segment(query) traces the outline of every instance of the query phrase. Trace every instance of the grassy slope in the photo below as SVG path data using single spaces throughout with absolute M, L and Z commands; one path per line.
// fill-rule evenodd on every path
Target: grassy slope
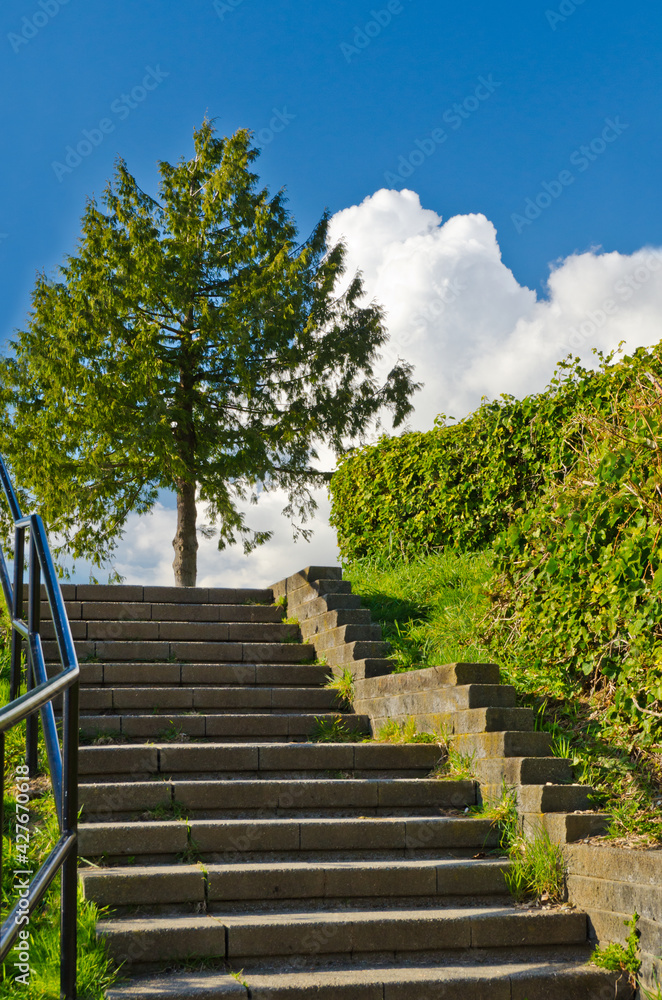
M 448 552 L 407 562 L 360 560 L 345 567 L 345 574 L 376 620 L 382 623 L 385 637 L 392 643 L 399 671 L 457 661 L 485 661 L 493 658 L 487 637 L 492 622 L 491 607 L 486 588 L 492 577 L 490 553 L 456 554 Z M 537 713 L 537 727 L 554 733 L 554 753 L 573 758 L 577 780 L 592 784 L 600 794 L 600 805 L 604 804 L 613 816 L 611 837 L 641 838 L 642 843 L 662 842 L 662 751 L 641 757 L 635 732 L 605 725 L 599 706 L 550 662 L 544 671 L 532 669 L 525 644 L 513 649 L 509 662 L 501 662 L 502 680 L 516 686 L 520 704 L 531 706 Z

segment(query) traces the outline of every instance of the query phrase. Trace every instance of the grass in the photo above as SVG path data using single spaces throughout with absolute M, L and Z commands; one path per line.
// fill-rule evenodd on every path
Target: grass
M 625 926 L 630 929 L 624 946 L 619 943 L 610 943 L 604 948 L 596 948 L 591 957 L 592 963 L 599 967 L 614 971 L 624 971 L 628 973 L 633 986 L 636 985 L 636 978 L 639 972 L 641 964 L 639 949 L 639 933 L 636 927 L 640 916 L 635 912 L 629 921 L 624 921 Z
M 458 555 L 448 553 L 406 561 L 395 562 L 391 559 L 364 558 L 345 567 L 343 576 L 351 581 L 353 591 L 371 611 L 374 619 L 382 624 L 384 638 L 391 643 L 397 671 L 460 661 L 485 661 L 487 651 L 479 636 L 479 623 L 490 605 L 483 588 L 491 576 L 491 557 L 489 553 Z
M 337 743 L 360 742 L 362 739 L 361 735 L 355 730 L 350 728 L 339 715 L 330 720 L 325 718 L 315 717 L 315 723 L 309 737 L 310 741 L 319 743 L 324 742 Z
M 442 735 L 424 731 L 419 731 L 415 718 L 409 717 L 405 722 L 399 723 L 394 720 L 389 720 L 381 726 L 375 738 L 375 742 L 406 744 L 419 743 L 440 744 L 446 747 L 446 742 Z
M 613 844 L 625 839 L 630 846 L 652 846 L 662 843 L 662 741 L 650 751 L 642 751 L 636 730 L 606 722 L 599 697 L 587 693 L 552 662 L 539 666 L 520 641 L 501 662 L 501 680 L 515 687 L 520 705 L 534 709 L 537 729 L 551 733 L 553 754 L 571 759 L 576 781 L 589 784 L 597 791 L 596 808 L 604 808 L 612 816 L 608 838 Z M 495 614 L 486 592 L 492 577 L 492 558 L 488 551 L 477 553 L 445 553 L 408 561 L 374 558 L 357 561 L 345 567 L 344 575 L 383 628 L 384 636 L 392 644 L 396 670 L 406 670 L 459 661 L 484 662 L 494 658 L 489 641 Z
M 337 698 L 343 707 L 351 708 L 353 704 L 355 696 L 355 686 L 353 673 L 350 668 L 345 667 L 340 675 L 330 675 L 325 687 L 336 692 Z

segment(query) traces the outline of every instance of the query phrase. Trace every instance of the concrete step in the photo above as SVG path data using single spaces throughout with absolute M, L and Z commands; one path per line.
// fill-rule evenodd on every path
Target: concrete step
M 273 589 L 233 588 L 176 587 L 161 586 L 78 584 L 61 584 L 61 591 L 65 602 L 153 603 L 198 604 L 272 604 L 274 600 Z M 42 603 L 46 600 L 45 588 L 42 584 L 41 591 Z M 24 599 L 28 599 L 28 586 L 24 585 Z
M 370 733 L 369 718 L 351 713 L 288 713 L 282 712 L 240 714 L 231 712 L 211 714 L 201 713 L 181 714 L 173 712 L 166 714 L 81 714 L 80 721 L 81 740 L 88 743 L 104 735 L 114 738 L 122 737 L 132 740 L 168 740 L 177 741 L 180 737 L 204 739 L 233 738 L 251 742 L 254 738 L 291 739 L 308 739 L 322 721 L 331 725 L 337 721 L 350 731 L 362 736 Z
M 346 608 L 327 610 L 312 617 L 308 617 L 299 622 L 302 635 L 306 641 L 315 637 L 319 634 L 347 625 L 358 626 L 364 626 L 373 624 L 370 611 L 366 608 Z
M 347 591 L 343 593 L 328 594 L 323 597 L 316 597 L 296 607 L 296 616 L 303 628 L 304 623 L 317 618 L 322 615 L 336 611 L 358 611 L 362 610 L 361 598 Z
M 201 663 L 205 662 L 220 663 L 226 662 L 263 663 L 298 663 L 315 660 L 316 654 L 313 646 L 297 643 L 237 642 L 157 641 L 88 640 L 75 642 L 77 657 L 83 662 L 96 659 L 103 661 L 164 661 Z M 58 656 L 57 643 L 47 639 L 43 644 L 45 660 L 55 662 Z
M 232 863 L 279 858 L 323 860 L 328 857 L 357 858 L 367 855 L 387 855 L 391 859 L 419 856 L 432 853 L 437 857 L 462 857 L 499 848 L 500 834 L 487 819 L 467 817 L 409 815 L 404 818 L 377 817 L 367 818 L 280 818 L 189 820 L 81 823 L 79 829 L 79 849 L 81 856 L 88 858 L 106 857 L 120 860 L 127 857 L 158 859 L 160 855 L 178 856 L 194 847 L 203 861 L 211 860 Z
M 373 965 L 369 962 L 345 967 L 337 963 L 334 968 L 310 971 L 272 970 L 245 971 L 239 978 L 248 985 L 253 1000 L 338 1000 L 475 1000 L 631 1000 L 633 992 L 625 976 L 588 966 L 579 961 L 560 961 L 558 956 L 548 950 L 539 953 L 539 961 L 522 961 L 522 954 L 515 954 L 510 959 L 476 950 L 476 962 L 462 963 L 450 956 L 446 962 L 406 965 L 393 963 Z M 179 1000 L 178 983 L 162 980 L 158 986 L 139 995 L 154 1000 Z M 199 996 L 207 981 L 213 991 L 213 973 L 202 973 L 197 983 L 190 980 L 186 982 L 187 997 Z M 108 1000 L 122 1000 L 111 991 L 107 994 Z
M 99 621 L 128 622 L 134 621 L 187 622 L 280 623 L 284 615 L 284 610 L 281 606 L 244 604 L 204 604 L 178 603 L 166 604 L 137 602 L 85 601 L 66 601 L 65 606 L 70 622 L 87 621 Z M 46 625 L 50 620 L 50 608 L 47 602 L 42 602 L 40 606 L 41 619 Z
M 519 785 L 544 785 L 549 782 L 556 784 L 571 784 L 573 780 L 572 761 L 563 757 L 531 757 L 481 758 L 474 761 L 474 775 L 483 784 L 500 784 L 504 781 L 510 786 Z
M 134 906 L 152 907 L 181 905 L 210 912 L 227 911 L 228 904 L 235 902 L 257 902 L 263 910 L 284 901 L 306 901 L 306 907 L 314 900 L 318 909 L 336 905 L 339 899 L 397 901 L 404 898 L 424 900 L 434 906 L 441 897 L 458 897 L 509 896 L 503 875 L 510 865 L 506 859 L 476 860 L 427 860 L 371 860 L 336 862 L 295 862 L 157 865 L 83 869 L 81 876 L 85 896 L 97 904 L 115 909 Z
M 537 813 L 525 813 L 521 814 L 525 835 L 531 835 L 545 830 L 554 842 L 563 844 L 576 842 L 594 836 L 601 836 L 607 833 L 611 823 L 611 815 L 597 810 L 585 811 L 578 810 L 571 813 L 559 812 Z
M 439 714 L 439 722 L 441 726 L 448 735 L 455 736 L 469 734 L 479 734 L 512 730 L 525 732 L 534 730 L 534 715 L 532 710 L 528 708 L 506 707 L 484 707 Z
M 241 975 L 236 978 L 223 972 L 201 972 L 187 971 L 131 980 L 127 983 L 117 985 L 105 991 L 105 1000 L 221 1000 L 247 998 L 247 991 L 240 981 Z
M 188 688 L 199 686 L 275 686 L 318 688 L 324 686 L 329 676 L 329 668 L 321 665 L 288 662 L 278 663 L 185 663 L 168 661 L 154 662 L 81 662 L 81 687 L 120 686 L 184 686 Z M 48 671 L 51 676 L 59 670 L 58 666 L 51 664 Z M 287 645 L 287 649 L 300 648 Z
M 191 687 L 180 686 L 136 687 L 87 687 L 81 691 L 80 706 L 82 712 L 118 712 L 122 714 L 144 714 L 147 709 L 162 714 L 176 710 L 185 712 L 193 709 L 208 713 L 232 712 L 255 713 L 293 711 L 311 712 L 316 710 L 326 712 L 341 710 L 342 704 L 335 690 L 321 688 L 237 686 Z
M 77 621 L 70 621 L 73 639 L 79 644 L 85 641 L 93 642 L 97 640 L 129 642 L 158 641 L 190 643 L 243 642 L 270 643 L 300 642 L 300 632 L 298 626 L 293 624 L 275 623 L 179 621 L 161 621 L 103 620 Z M 53 623 L 44 622 L 41 629 L 42 639 L 51 641 L 55 636 Z
M 315 647 L 319 655 L 326 654 L 340 647 L 357 642 L 382 642 L 382 630 L 380 625 L 372 623 L 370 624 L 352 624 L 342 625 L 330 630 L 317 633 L 314 638 Z
M 431 779 L 333 779 L 193 781 L 175 780 L 89 783 L 80 785 L 80 801 L 85 822 L 108 821 L 113 814 L 117 819 L 135 817 L 162 819 L 178 814 L 203 818 L 227 818 L 284 816 L 387 816 L 421 814 L 439 815 L 439 810 L 463 810 L 476 804 L 477 787 L 475 782 Z M 150 815 L 155 810 L 162 815 Z
M 356 661 L 374 658 L 380 659 L 386 658 L 391 651 L 391 647 L 388 642 L 380 641 L 354 641 L 339 645 L 324 650 L 324 657 L 328 666 L 349 666 Z
M 377 910 L 351 909 L 334 912 L 307 911 L 282 913 L 224 914 L 136 919 L 103 920 L 98 925 L 98 932 L 106 942 L 114 959 L 133 967 L 141 964 L 197 958 L 237 961 L 275 957 L 285 958 L 330 955 L 410 954 L 454 950 L 465 954 L 474 950 L 526 946 L 539 949 L 551 945 L 561 946 L 584 945 L 587 939 L 586 914 L 570 910 L 532 910 L 510 906 L 467 906 L 438 908 Z
M 551 757 L 552 736 L 548 733 L 537 731 L 502 731 L 495 732 L 456 734 L 453 738 L 453 748 L 463 755 L 472 756 L 477 760 L 515 757 Z
M 326 772 L 326 776 L 341 771 L 346 773 L 407 770 L 420 772 L 420 776 L 426 776 L 437 764 L 440 758 L 440 750 L 436 745 L 426 744 L 391 745 L 366 742 L 341 744 L 323 743 L 217 743 L 197 745 L 174 745 L 166 743 L 128 746 L 95 746 L 81 747 L 79 753 L 79 774 L 83 781 L 107 775 L 125 775 L 137 780 L 159 775 L 167 777 L 182 773 L 200 779 L 225 772 L 235 774 L 248 772 L 267 777 L 275 772 Z

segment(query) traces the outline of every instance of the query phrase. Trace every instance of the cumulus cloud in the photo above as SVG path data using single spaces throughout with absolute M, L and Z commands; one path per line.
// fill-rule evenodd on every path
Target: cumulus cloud
M 482 396 L 494 398 L 505 392 L 519 396 L 542 389 L 548 384 L 556 363 L 570 351 L 588 365 L 594 361 L 593 347 L 608 351 L 624 340 L 628 349 L 662 340 L 662 252 L 648 247 L 630 255 L 594 251 L 573 255 L 554 264 L 548 280 L 547 297 L 539 300 L 535 292 L 518 284 L 510 269 L 503 263 L 494 225 L 482 214 L 451 217 L 448 221 L 422 207 L 416 192 L 383 189 L 361 203 L 336 214 L 331 221 L 331 240 L 343 239 L 348 249 L 349 271 L 362 270 L 367 294 L 385 306 L 391 339 L 385 362 L 391 362 L 399 355 L 414 364 L 416 378 L 426 384 L 415 399 L 416 411 L 409 424 L 416 429 L 428 429 L 439 412 L 460 418 L 479 405 Z
M 398 356 L 410 361 L 425 388 L 415 396 L 415 412 L 409 420 L 411 428 L 426 430 L 440 412 L 460 419 L 479 404 L 482 396 L 494 398 L 505 392 L 520 396 L 545 388 L 559 360 L 572 351 L 588 365 L 594 362 L 593 348 L 609 351 L 625 340 L 626 349 L 651 345 L 662 339 L 662 251 L 647 247 L 630 255 L 594 251 L 573 255 L 552 265 L 545 299 L 520 284 L 503 262 L 494 225 L 481 213 L 453 217 L 445 222 L 437 213 L 422 207 L 414 191 L 380 190 L 357 206 L 338 212 L 330 222 L 330 241 L 344 240 L 348 253 L 347 281 L 357 269 L 363 273 L 367 296 L 383 304 L 391 338 L 381 366 L 382 375 Z M 214 542 L 200 538 L 199 585 L 264 586 L 309 564 L 332 565 L 338 561 L 334 533 L 328 524 L 329 505 L 324 491 L 318 491 L 319 513 L 310 526 L 316 531 L 311 542 L 292 543 L 292 531 L 281 513 L 287 498 L 275 492 L 263 496 L 258 506 L 247 508 L 250 527 L 275 531 L 272 541 L 246 558 L 239 546 L 219 553 Z M 130 518 L 118 553 L 117 568 L 129 583 L 171 584 L 175 511 L 159 504 L 150 516 Z

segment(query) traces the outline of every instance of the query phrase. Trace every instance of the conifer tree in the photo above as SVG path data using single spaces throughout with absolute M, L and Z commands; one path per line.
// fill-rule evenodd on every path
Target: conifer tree
M 3 417 L 0 444 L 22 488 L 32 494 L 67 551 L 101 566 L 109 562 L 130 512 L 149 512 L 162 489 L 175 491 L 177 499 L 174 572 L 179 587 L 196 584 L 197 531 L 217 532 L 220 549 L 241 538 L 247 551 L 269 539 L 269 533 L 251 531 L 239 506 L 263 490 L 285 488 L 289 501 L 286 511 L 306 537 L 302 524 L 315 506 L 309 488 L 319 474 L 310 469 L 321 441 L 340 454 L 385 406 L 391 409 L 396 427 L 411 410 L 411 366 L 399 361 L 380 386 L 373 367 L 387 338 L 380 307 L 366 303 L 359 274 L 339 296 L 336 285 L 344 270 L 344 246 L 327 247 L 328 216 L 324 215 L 307 241 L 300 243 L 282 191 L 270 197 L 250 168 L 259 154 L 247 129 L 222 139 L 207 120 L 194 133 L 194 158 L 161 164 L 158 196 L 145 193 L 120 159 L 100 202 L 87 201 L 78 250 L 67 258 L 55 279 L 38 275 L 27 329 L 18 332 L 2 364 Z M 211 523 L 197 527 L 197 507 L 205 503 Z

